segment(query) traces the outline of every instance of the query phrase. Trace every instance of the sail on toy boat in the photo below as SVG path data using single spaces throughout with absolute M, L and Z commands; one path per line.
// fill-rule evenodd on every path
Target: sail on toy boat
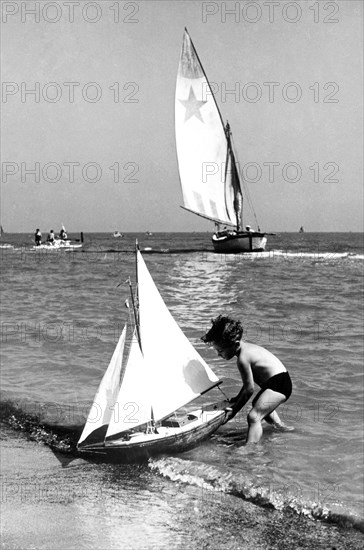
M 188 32 L 185 28 L 176 86 L 175 107 L 175 121 L 176 143 L 180 178 L 183 195 L 183 208 L 197 215 L 215 222 L 218 231 L 211 237 L 215 251 L 224 253 L 253 252 L 264 250 L 267 240 L 266 233 L 251 231 L 249 225 L 246 232 L 242 230 L 243 195 L 237 166 L 233 149 L 229 124 L 224 124 L 208 80 Z M 226 227 L 223 231 L 219 231 L 221 224 Z M 227 227 L 234 228 L 229 231 Z
M 132 295 L 135 325 L 125 363 L 122 370 L 124 349 L 126 338 L 126 326 L 122 332 L 109 365 L 100 384 L 78 444 L 78 450 L 82 453 L 102 454 L 122 462 L 131 462 L 145 459 L 158 454 L 179 452 L 194 446 L 214 432 L 224 422 L 225 412 L 220 405 L 211 405 L 178 417 L 176 411 L 201 395 L 218 386 L 221 382 L 198 353 L 181 330 L 167 308 L 147 268 L 138 248 L 136 252 L 137 274 L 137 296 Z

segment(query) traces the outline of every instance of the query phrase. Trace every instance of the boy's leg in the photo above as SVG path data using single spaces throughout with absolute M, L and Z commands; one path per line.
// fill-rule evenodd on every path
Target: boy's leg
M 277 412 L 276 411 L 272 411 L 272 412 L 265 416 L 264 419 L 267 422 L 275 427 L 280 427 L 284 426 Z
M 262 428 L 261 423 L 262 419 L 274 412 L 277 407 L 286 400 L 286 396 L 280 393 L 270 389 L 266 389 L 259 397 L 256 401 L 252 409 L 248 415 L 248 421 L 249 427 L 247 437 L 247 443 L 258 442 L 262 435 Z M 277 416 L 279 421 L 281 421 L 276 413 L 271 417 L 273 421 Z
M 281 420 L 277 412 L 278 411 L 273 411 L 273 412 L 267 415 L 264 419 L 266 421 L 270 424 L 275 428 L 284 431 L 293 431 L 294 429 L 295 428 L 286 424 L 282 421 Z

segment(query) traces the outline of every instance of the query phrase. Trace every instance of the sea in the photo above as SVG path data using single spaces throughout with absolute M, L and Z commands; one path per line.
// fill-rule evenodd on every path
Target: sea
M 34 249 L 33 234 L 4 234 L 1 241 L 1 330 L 2 548 L 121 548 L 125 549 L 204 548 L 360 548 L 364 529 L 363 494 L 363 233 L 278 233 L 269 237 L 265 252 L 227 255 L 213 253 L 210 233 L 128 233 L 116 239 L 111 233 L 83 233 L 83 247 L 57 250 Z M 267 348 L 282 360 L 293 380 L 293 396 L 277 410 L 283 421 L 295 430 L 280 432 L 265 424 L 261 442 L 245 447 L 249 402 L 237 416 L 194 449 L 177 455 L 156 457 L 143 464 L 111 464 L 79 458 L 74 450 L 97 388 L 124 325 L 130 316 L 129 278 L 135 284 L 135 247 L 136 239 L 151 274 L 167 306 L 182 330 L 221 380 L 224 396 L 234 397 L 242 387 L 235 360 L 225 361 L 200 340 L 218 314 L 228 314 L 242 321 L 246 340 Z M 200 398 L 203 403 L 218 401 L 225 397 L 216 389 Z M 165 335 L 161 333 L 155 345 L 163 348 Z M 70 235 L 74 243 L 81 244 L 79 234 Z

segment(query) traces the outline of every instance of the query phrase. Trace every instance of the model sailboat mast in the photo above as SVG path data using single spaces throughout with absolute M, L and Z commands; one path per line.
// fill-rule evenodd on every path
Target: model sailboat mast
M 130 292 L 131 296 L 135 328 L 135 332 L 137 336 L 139 346 L 141 354 L 143 355 L 143 350 L 140 331 L 139 301 L 138 288 L 138 263 L 136 260 L 136 270 L 135 275 L 136 279 L 136 283 L 135 298 L 134 295 L 133 290 L 130 278 L 128 279 Z M 146 429 L 147 433 L 152 433 L 155 429 L 155 422 L 153 408 L 151 404 L 150 409 L 150 420 L 146 422 L 147 427 Z M 135 248 L 136 257 L 139 250 L 138 240 L 136 239 Z
M 140 330 L 140 325 L 139 302 L 139 290 L 138 267 L 138 251 L 140 255 L 139 243 L 136 238 L 135 248 L 135 252 L 137 260 L 136 263 L 136 270 L 135 274 L 136 280 L 136 288 L 137 308 L 135 307 L 135 303 L 133 299 L 133 306 L 135 322 L 138 339 L 141 353 L 143 354 L 143 350 L 141 337 Z M 153 406 L 151 403 L 150 408 L 150 421 L 147 422 L 147 430 L 146 428 L 147 433 L 153 433 L 155 430 L 155 420 Z
M 136 306 L 134 295 L 130 278 L 130 276 L 128 280 L 131 297 L 134 317 L 135 327 L 141 352 L 142 352 L 142 345 L 140 333 L 139 307 L 138 286 L 138 264 L 136 261 L 136 271 L 135 275 L 136 279 L 136 296 L 137 304 Z M 135 248 L 136 256 L 139 249 L 138 241 L 136 240 Z

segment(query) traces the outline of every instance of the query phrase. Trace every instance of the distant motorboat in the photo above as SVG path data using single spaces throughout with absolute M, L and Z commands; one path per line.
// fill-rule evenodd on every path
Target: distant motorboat
M 116 230 L 113 234 L 113 237 L 116 238 L 124 237 L 124 236 L 121 232 L 117 231 Z
M 148 231 L 146 232 L 146 236 L 151 236 L 154 234 L 152 232 Z
M 81 244 L 73 244 L 73 242 L 68 238 L 64 224 L 62 223 L 61 229 L 59 235 L 55 236 L 52 230 L 48 235 L 46 241 L 42 243 L 41 238 L 41 233 L 38 228 L 35 236 L 36 244 L 32 249 L 39 250 L 48 250 L 50 251 L 62 249 L 68 249 L 68 250 L 80 248 L 82 247 L 83 239 L 83 231 L 80 235 L 80 239 L 74 240 L 78 243 L 81 239 Z
M 2 242 L 2 239 L 5 234 L 5 232 L 3 229 L 2 224 L 0 227 L 0 238 L 1 236 L 0 247 L 2 249 L 14 249 L 14 247 L 12 244 L 8 243 L 6 243 Z
M 304 233 L 304 229 L 302 225 L 299 230 L 299 233 Z
M 72 244 L 70 240 L 63 240 L 56 238 L 54 241 L 50 242 L 43 243 L 39 245 L 35 245 L 34 244 L 33 249 L 38 250 L 49 250 L 70 249 L 74 249 L 81 248 L 83 244 Z

